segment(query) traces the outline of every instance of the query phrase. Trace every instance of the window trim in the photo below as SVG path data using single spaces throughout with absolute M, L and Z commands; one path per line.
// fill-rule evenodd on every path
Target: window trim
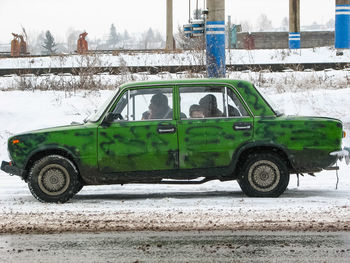
M 128 89 L 127 92 L 127 121 L 130 121 L 130 89 Z
M 150 86 L 127 87 L 120 92 L 120 97 L 114 100 L 113 105 L 109 108 L 107 112 L 111 112 L 115 110 L 116 106 L 119 102 L 122 97 L 127 93 L 127 120 L 123 119 L 121 120 L 117 120 L 113 121 L 113 123 L 126 122 L 133 122 L 166 121 L 173 121 L 175 120 L 174 115 L 174 109 L 175 85 L 148 85 Z M 171 118 L 167 119 L 155 119 L 135 120 L 135 116 L 134 115 L 132 120 L 131 118 L 130 105 L 129 103 L 131 99 L 131 92 L 131 91 L 136 90 L 149 90 L 153 89 L 157 89 L 161 91 L 163 90 L 161 89 L 171 89 L 171 92 L 167 92 L 167 94 L 171 94 L 171 104 L 173 113 Z M 134 100 L 133 111 L 135 114 L 135 94 L 132 98 Z M 147 92 L 143 94 L 152 94 Z M 137 95 L 140 95 L 144 93 L 141 93 Z
M 203 87 L 224 87 L 225 89 L 226 100 L 225 102 L 226 116 L 218 117 L 193 118 L 187 117 L 189 118 L 184 118 L 182 119 L 180 115 L 179 118 L 181 120 L 195 120 L 210 119 L 208 120 L 215 119 L 232 119 L 253 118 L 255 117 L 250 108 L 244 99 L 234 86 L 230 84 L 226 83 L 187 83 L 183 84 L 179 84 L 177 85 L 178 89 L 179 103 L 179 112 L 181 112 L 181 88 Z M 228 116 L 228 95 L 227 88 L 230 88 L 239 101 L 242 105 L 246 111 L 248 115 L 246 116 Z
M 109 112 L 114 108 L 117 101 L 121 94 L 124 93 L 124 90 L 129 89 L 129 90 L 143 88 L 157 88 L 161 87 L 168 88 L 173 88 L 173 113 L 175 112 L 174 108 L 175 102 L 174 104 L 175 96 L 179 97 L 179 91 L 176 95 L 175 90 L 183 86 L 187 86 L 210 85 L 217 85 L 221 86 L 224 85 L 232 89 L 239 98 L 241 102 L 244 106 L 246 110 L 250 117 L 254 118 L 255 117 L 262 117 L 260 116 L 255 116 L 243 97 L 238 91 L 236 87 L 232 84 L 227 82 L 189 82 L 187 83 L 177 83 L 167 84 L 163 83 L 149 84 L 145 84 L 138 86 L 132 86 L 117 87 L 118 90 L 116 91 L 115 96 L 111 101 L 104 111 L 104 113 L 100 115 L 100 119 L 93 123 L 101 123 Z M 177 116 L 173 114 L 173 120 L 180 120 L 180 116 Z M 180 105 L 175 109 L 179 112 Z M 274 110 L 272 109 L 276 116 L 277 116 Z M 254 86 L 253 88 L 257 90 Z M 230 118 L 235 118 L 234 116 Z M 181 120 L 186 120 L 185 118 Z
M 225 86 L 225 101 L 226 99 L 225 104 L 225 108 L 226 116 L 227 118 L 231 116 L 228 116 L 228 97 L 227 86 Z

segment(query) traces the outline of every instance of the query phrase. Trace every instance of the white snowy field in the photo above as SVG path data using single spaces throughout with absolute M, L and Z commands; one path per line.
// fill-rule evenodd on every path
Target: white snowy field
M 338 190 L 335 189 L 337 180 L 335 171 L 326 171 L 318 173 L 316 177 L 306 176 L 300 178 L 300 186 L 297 187 L 296 175 L 292 175 L 287 191 L 280 198 L 249 198 L 244 196 L 236 182 L 224 182 L 214 181 L 199 185 L 133 185 L 87 186 L 70 201 L 64 204 L 42 204 L 32 197 L 26 183 L 16 176 L 12 177 L 0 171 L 0 233 L 29 232 L 94 231 L 151 229 L 155 230 L 218 229 L 266 229 L 275 230 L 279 229 L 306 230 L 350 230 L 350 167 L 341 162 L 340 166 Z M 250 73 L 228 73 L 230 77 L 242 76 L 260 84 L 272 100 L 288 115 L 309 115 L 334 117 L 343 120 L 348 136 L 344 141 L 345 145 L 350 146 L 350 88 L 347 83 L 348 72 L 342 71 L 303 73 L 273 73 L 263 76 Z M 6 148 L 7 138 L 16 133 L 34 129 L 66 124 L 83 119 L 108 97 L 111 91 L 77 91 L 73 92 L 55 91 L 28 91 L 8 90 L 0 92 L 0 160 L 8 160 Z M 306 74 L 314 74 L 316 82 L 305 82 L 310 77 Z M 332 78 L 324 78 L 325 74 L 332 74 Z M 329 82 L 331 89 L 321 84 Z M 297 83 L 304 83 L 308 84 L 303 87 Z M 152 76 L 148 78 L 162 78 L 159 76 Z M 339 86 L 333 83 L 344 83 Z
M 191 51 L 161 52 L 157 54 L 153 53 L 129 52 L 120 52 L 116 51 L 115 54 L 101 54 L 84 56 L 78 55 L 60 55 L 49 57 L 6 58 L 0 58 L 0 69 L 17 68 L 64 68 L 88 66 L 103 67 L 113 67 L 124 66 L 128 67 L 143 66 L 149 67 L 156 66 L 173 66 L 204 65 L 206 60 L 204 51 Z M 254 64 L 277 63 L 315 63 L 338 62 L 350 62 L 350 50 L 344 50 L 344 56 L 336 56 L 336 52 L 334 48 L 330 47 L 315 48 L 303 49 L 296 51 L 292 51 L 288 49 L 272 50 L 226 50 L 226 63 L 231 65 L 240 64 Z

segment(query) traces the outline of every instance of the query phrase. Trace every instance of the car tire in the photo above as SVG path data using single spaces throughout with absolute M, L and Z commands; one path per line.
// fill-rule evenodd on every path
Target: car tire
M 279 155 L 272 153 L 258 153 L 249 155 L 247 159 L 243 165 L 240 176 L 238 182 L 242 190 L 247 196 L 252 197 L 277 197 L 281 195 L 286 189 L 289 183 L 289 179 L 290 175 L 287 165 L 284 160 L 283 161 Z
M 35 162 L 30 171 L 28 178 L 28 186 L 33 196 L 41 202 L 58 203 L 65 203 L 70 199 L 81 189 L 79 184 L 78 171 L 72 162 L 68 159 L 59 155 L 49 155 Z
M 76 194 L 81 191 L 84 186 L 84 185 L 79 179 L 78 182 L 75 188 L 74 193 Z

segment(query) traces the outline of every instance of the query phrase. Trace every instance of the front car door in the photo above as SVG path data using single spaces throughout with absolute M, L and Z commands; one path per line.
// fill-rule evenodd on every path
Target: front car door
M 235 88 L 227 85 L 202 85 L 184 85 L 179 87 L 180 101 L 180 110 L 188 116 L 188 118 L 181 118 L 178 125 L 179 147 L 179 155 L 180 169 L 209 168 L 225 167 L 230 165 L 235 151 L 238 147 L 251 139 L 253 135 L 253 118 L 247 107 Z
M 115 120 L 107 125 L 101 125 L 98 129 L 98 156 L 99 168 L 102 174 L 113 174 L 117 173 L 171 170 L 178 168 L 178 143 L 176 126 L 176 122 L 173 117 L 173 87 L 160 87 L 154 88 L 144 87 L 125 89 L 118 97 L 117 101 L 110 111 L 115 116 Z M 156 112 L 155 108 L 157 102 L 160 106 Z

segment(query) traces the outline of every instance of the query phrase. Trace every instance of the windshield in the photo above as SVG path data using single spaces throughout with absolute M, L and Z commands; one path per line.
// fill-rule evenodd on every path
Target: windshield
M 107 107 L 111 102 L 117 93 L 118 93 L 119 89 L 118 87 L 103 104 L 88 117 L 87 117 L 85 122 L 89 121 L 90 122 L 95 122 L 99 120 L 101 116 L 104 112 Z
M 270 106 L 272 109 L 276 114 L 278 116 L 284 115 L 283 111 L 279 108 L 275 102 L 268 96 L 264 90 L 259 87 L 255 86 L 255 87 L 261 95 Z

